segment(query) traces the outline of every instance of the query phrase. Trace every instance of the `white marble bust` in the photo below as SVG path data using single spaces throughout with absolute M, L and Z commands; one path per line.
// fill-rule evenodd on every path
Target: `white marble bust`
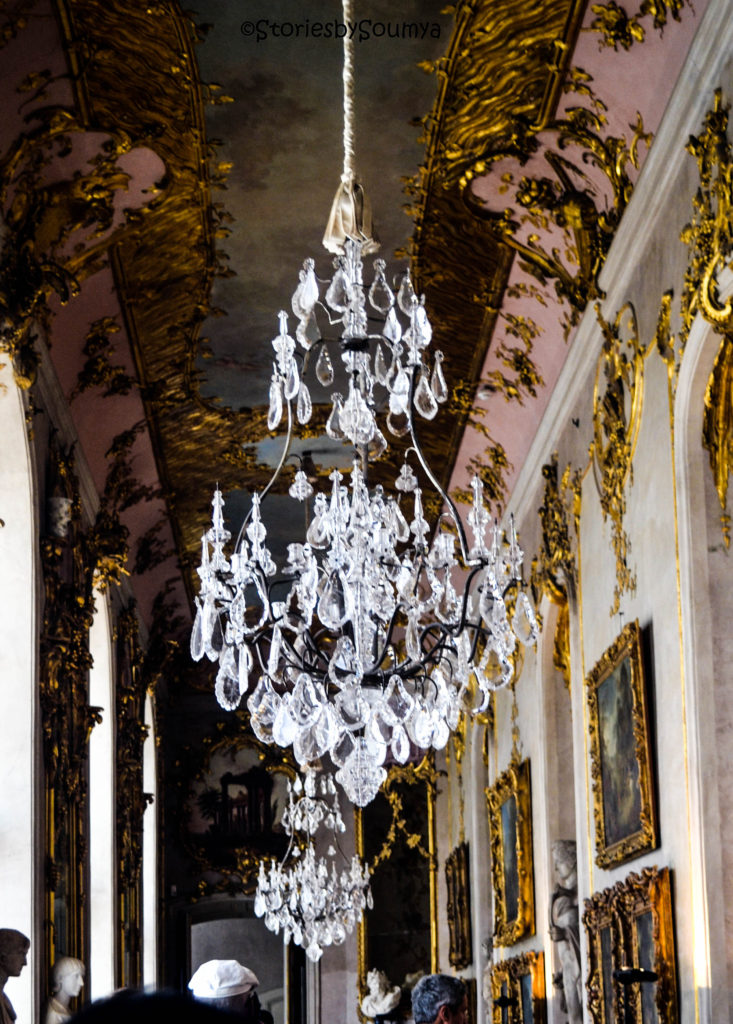
M 82 961 L 71 957 L 62 957 L 53 965 L 52 976 L 52 994 L 48 1002 L 46 1009 L 44 1024 L 64 1024 L 71 1016 L 70 1004 L 72 999 L 79 995 L 84 983 L 85 967 Z
M 361 1009 L 365 1016 L 373 1018 L 379 1015 L 385 1015 L 399 1004 L 401 996 L 400 986 L 390 987 L 390 983 L 385 973 L 376 969 L 371 969 L 367 976 L 367 987 L 368 991 L 361 1004 Z

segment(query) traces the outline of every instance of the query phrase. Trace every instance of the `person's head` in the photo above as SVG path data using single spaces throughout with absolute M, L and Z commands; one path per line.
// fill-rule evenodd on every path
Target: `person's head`
M 467 1006 L 467 996 L 465 984 L 460 978 L 442 974 L 431 974 L 423 977 L 416 984 L 412 992 L 412 1007 L 415 1024 L 466 1024 Z
M 82 961 L 71 957 L 62 957 L 53 965 L 52 976 L 52 991 L 54 995 L 60 993 L 72 998 L 78 996 L 84 983 L 85 967 Z
M 211 960 L 201 965 L 194 973 L 189 982 L 188 986 L 195 998 L 226 1010 L 244 1015 L 248 1019 L 256 1019 L 256 1013 L 259 1009 L 259 1002 L 255 990 L 258 985 L 256 974 L 235 960 Z
M 2 928 L 0 932 L 0 972 L 9 977 L 18 977 L 27 962 L 27 954 L 30 947 L 30 940 L 22 933 L 14 929 Z
M 174 1021 L 178 1024 L 241 1024 L 241 1019 L 223 1011 L 214 1005 L 177 992 L 162 990 L 147 992 L 127 989 L 120 991 L 107 998 L 94 1001 L 72 1018 L 71 1024 L 129 1024 L 133 1021 L 137 1024 L 158 1024 L 162 1021 Z

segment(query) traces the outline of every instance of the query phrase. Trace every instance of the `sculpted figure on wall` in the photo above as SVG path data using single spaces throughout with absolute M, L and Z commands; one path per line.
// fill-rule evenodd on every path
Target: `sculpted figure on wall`
M 0 1024 L 12 1024 L 16 1019 L 16 1014 L 10 1001 L 4 991 L 5 985 L 9 977 L 18 977 L 27 962 L 27 954 L 30 947 L 30 940 L 22 933 L 14 929 L 1 928 L 0 933 Z
M 46 1008 L 45 1019 L 45 1024 L 64 1024 L 71 1016 L 70 1004 L 72 999 L 79 995 L 84 983 L 85 967 L 82 961 L 71 957 L 62 957 L 53 965 L 52 976 L 52 993 Z
M 552 855 L 556 881 L 550 904 L 550 937 L 555 944 L 562 967 L 553 977 L 554 984 L 561 990 L 562 996 L 561 1000 L 563 1009 L 568 1015 L 569 1024 L 582 1024 L 582 982 L 581 978 L 576 848 L 575 841 L 557 840 L 552 843 Z

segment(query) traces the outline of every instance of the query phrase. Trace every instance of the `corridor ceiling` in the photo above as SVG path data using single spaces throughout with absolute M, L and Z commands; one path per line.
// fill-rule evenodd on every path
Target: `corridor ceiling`
M 314 255 L 319 277 L 329 276 L 330 260 L 320 243 L 342 166 L 341 7 L 330 0 L 305 14 L 294 0 L 267 3 L 199 0 L 192 15 L 171 0 L 109 4 L 98 0 L 40 0 L 12 5 L 4 14 L 0 178 L 3 219 L 12 237 L 16 291 L 26 255 L 41 283 L 26 304 L 39 325 L 34 346 L 46 343 L 94 485 L 129 530 L 128 563 L 147 623 L 164 614 L 167 628 L 190 620 L 202 530 L 207 526 L 212 489 L 219 482 L 234 526 L 278 460 L 280 441 L 266 430 L 267 398 L 278 309 L 288 310 L 303 259 Z M 384 257 L 397 272 L 409 263 L 434 325 L 433 347 L 443 349 L 451 400 L 423 433 L 429 458 L 453 492 L 466 491 L 469 467 L 478 469 L 497 508 L 503 507 L 530 446 L 579 317 L 602 293 L 602 264 L 704 8 L 702 0 L 651 0 L 636 8 L 574 0 L 386 3 L 358 4 L 354 22 L 357 166 L 371 201 Z M 320 477 L 348 463 L 349 453 L 319 437 L 329 409 L 322 403 L 296 451 L 311 450 Z M 294 467 L 292 462 L 265 515 L 280 546 L 303 516 L 286 494 Z M 21 377 L 38 356 L 27 340 L 14 352 Z M 41 146 L 47 158 L 23 179 L 19 169 Z M 0 292 L 0 313 L 18 298 L 7 283 Z

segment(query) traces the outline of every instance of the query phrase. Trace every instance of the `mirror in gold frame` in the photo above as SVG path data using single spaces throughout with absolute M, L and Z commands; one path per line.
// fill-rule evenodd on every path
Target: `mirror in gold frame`
M 436 771 L 433 757 L 429 754 L 418 765 L 392 766 L 378 796 L 366 807 L 355 811 L 357 853 L 370 867 L 374 908 L 365 912 L 358 930 L 358 973 L 359 1005 L 367 992 L 367 973 L 374 969 L 384 971 L 392 986 L 401 985 L 406 996 L 410 975 L 438 971 L 437 910 L 437 864 L 435 831 Z

